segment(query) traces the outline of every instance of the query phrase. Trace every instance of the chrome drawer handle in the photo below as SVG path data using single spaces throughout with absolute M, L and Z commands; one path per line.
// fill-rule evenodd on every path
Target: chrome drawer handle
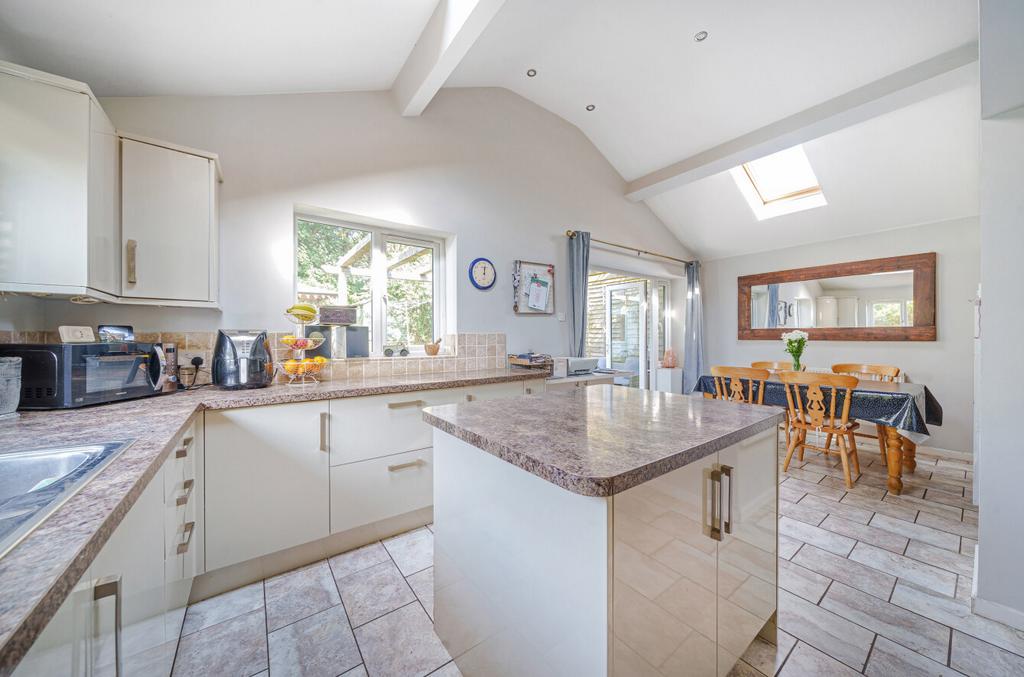
M 320 412 L 320 443 L 319 450 L 325 452 L 329 452 L 329 418 L 330 414 L 327 412 Z
M 723 509 L 727 507 L 728 511 L 728 516 L 724 521 L 724 525 L 723 529 L 725 534 L 732 534 L 733 510 L 733 483 L 734 481 L 732 473 L 734 467 L 722 464 L 721 467 L 722 476 L 728 478 L 728 493 L 727 498 L 723 498 Z M 719 479 L 719 484 L 721 488 L 721 479 Z
M 93 601 L 99 601 L 110 596 L 114 596 L 115 656 L 115 677 L 123 676 L 122 622 L 122 581 L 120 575 L 112 575 L 96 580 L 93 585 Z
M 176 505 L 181 506 L 186 505 L 193 491 L 194 485 L 194 479 L 190 479 L 183 482 L 184 493 L 176 498 Z
M 711 484 L 711 498 L 710 536 L 713 540 L 722 541 L 721 517 L 721 482 L 722 472 L 718 469 L 713 469 L 710 474 Z
M 422 459 L 416 459 L 416 460 L 400 464 L 388 465 L 388 470 L 391 472 L 399 471 L 400 470 L 413 467 L 417 467 L 426 464 Z
M 184 554 L 188 551 L 193 533 L 194 533 L 195 521 L 185 523 L 184 528 L 185 540 L 177 545 L 176 554 Z
M 421 407 L 425 405 L 425 402 L 422 400 L 409 400 L 411 401 L 391 402 L 387 403 L 387 407 L 390 409 L 398 409 L 412 407 Z

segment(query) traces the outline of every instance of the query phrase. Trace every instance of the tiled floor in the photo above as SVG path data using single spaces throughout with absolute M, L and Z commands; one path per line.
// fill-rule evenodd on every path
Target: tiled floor
M 433 602 L 433 535 L 429 528 L 421 528 L 242 588 L 195 604 L 188 609 L 174 667 L 174 675 L 287 676 L 364 677 L 368 675 L 434 675 L 438 677 L 456 677 L 459 671 L 433 631 L 431 618 Z
M 885 466 L 869 440 L 861 445 L 862 478 L 847 492 L 838 464 L 811 452 L 780 478 L 779 647 L 756 641 L 732 673 L 736 675 L 886 675 L 1024 675 L 1024 633 L 970 613 L 969 601 L 978 515 L 971 501 L 971 463 L 919 448 L 917 473 L 904 476 L 905 490 L 901 497 L 887 493 Z M 431 629 L 433 532 L 423 528 L 246 587 L 194 605 L 188 611 L 173 674 L 182 675 L 275 675 L 442 675 L 448 677 L 461 674 Z

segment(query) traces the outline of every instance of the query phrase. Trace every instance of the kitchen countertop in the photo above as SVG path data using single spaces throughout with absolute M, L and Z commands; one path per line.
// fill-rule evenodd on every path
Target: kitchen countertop
M 275 385 L 255 390 L 227 391 L 207 387 L 191 391 L 75 410 L 24 412 L 15 419 L 0 422 L 0 452 L 120 440 L 135 440 L 132 444 L 0 560 L 0 675 L 11 673 L 170 453 L 174 439 L 184 431 L 198 412 L 266 405 L 467 386 L 547 378 L 547 372 L 507 369 L 328 381 L 314 386 Z
M 693 462 L 781 423 L 785 415 L 780 408 L 735 403 L 607 385 L 585 387 L 509 401 L 484 401 L 424 408 L 424 419 L 433 426 L 537 476 L 580 495 L 602 497 L 611 496 Z

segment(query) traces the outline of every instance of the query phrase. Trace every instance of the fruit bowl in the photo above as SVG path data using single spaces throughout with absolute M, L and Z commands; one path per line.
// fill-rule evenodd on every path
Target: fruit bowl
M 330 361 L 320 355 L 314 358 L 290 359 L 277 363 L 277 368 L 288 380 L 289 384 L 295 385 L 314 384 L 319 381 L 315 378 Z
M 285 336 L 281 338 L 281 343 L 291 350 L 312 350 L 318 348 L 323 344 L 325 337 L 307 337 Z

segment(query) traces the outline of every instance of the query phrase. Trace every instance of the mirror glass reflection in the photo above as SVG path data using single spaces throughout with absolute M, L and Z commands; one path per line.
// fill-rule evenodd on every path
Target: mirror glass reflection
M 751 290 L 751 329 L 787 328 L 874 327 L 909 327 L 914 325 L 913 271 L 906 270 L 753 286 Z

